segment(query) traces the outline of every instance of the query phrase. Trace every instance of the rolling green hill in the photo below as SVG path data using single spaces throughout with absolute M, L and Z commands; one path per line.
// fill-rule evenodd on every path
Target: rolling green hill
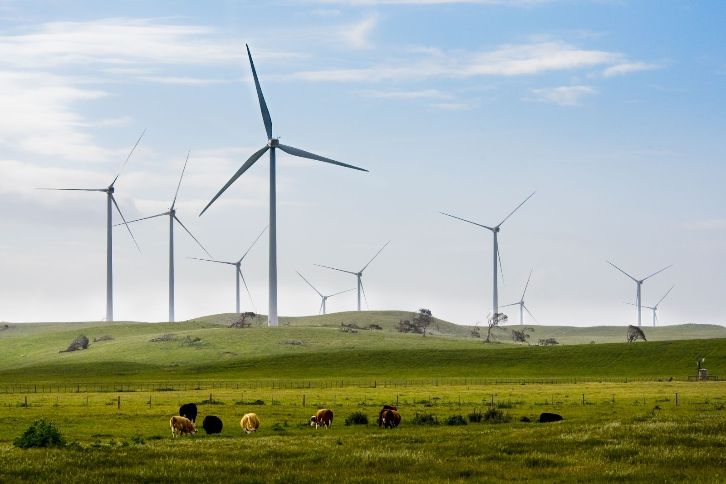
M 482 339 L 471 337 L 471 328 L 437 320 L 432 326 L 433 335 L 425 336 L 397 333 L 395 326 L 401 318 L 411 318 L 411 313 L 396 311 L 352 312 L 296 318 L 281 318 L 281 328 L 266 328 L 262 316 L 251 328 L 235 329 L 227 327 L 236 315 L 222 314 L 176 323 L 100 322 L 68 323 L 0 324 L 0 378 L 7 382 L 40 381 L 96 381 L 109 378 L 122 380 L 267 379 L 294 378 L 417 378 L 440 377 L 519 378 L 555 377 L 560 378 L 604 378 L 625 377 L 654 378 L 684 378 L 693 372 L 695 357 L 700 354 L 706 356 L 712 374 L 726 375 L 726 328 L 707 325 L 684 325 L 645 329 L 648 343 L 625 344 L 625 327 L 590 327 L 534 326 L 530 342 L 553 336 L 562 344 L 552 347 L 517 345 L 511 342 L 511 326 L 496 331 L 498 344 L 483 344 Z M 61 352 L 81 333 L 92 341 L 88 349 L 69 353 Z M 363 328 L 378 324 L 382 329 L 359 329 L 352 332 L 341 331 L 341 323 Z M 110 340 L 92 342 L 101 336 L 110 336 Z

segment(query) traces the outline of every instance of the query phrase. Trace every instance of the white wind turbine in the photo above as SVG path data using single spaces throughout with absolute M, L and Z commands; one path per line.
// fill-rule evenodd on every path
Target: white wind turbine
M 658 302 L 653 306 L 647 306 L 643 305 L 642 307 L 652 310 L 652 321 L 654 328 L 658 321 L 657 313 L 659 304 L 665 299 L 675 286 L 672 286 Z M 635 304 L 631 303 L 626 303 L 630 305 L 635 306 Z
M 673 266 L 670 265 L 642 279 L 637 279 L 609 261 L 605 261 L 619 271 L 624 274 L 635 282 L 637 287 L 636 292 L 636 303 L 637 319 L 638 327 L 642 326 L 641 325 L 641 308 L 642 306 L 641 289 L 643 282 Z
M 172 203 L 168 211 L 158 214 L 137 219 L 128 222 L 129 224 L 158 217 L 169 216 L 169 261 L 168 286 L 169 322 L 175 322 L 175 277 L 174 254 L 174 226 L 175 222 L 179 224 L 199 246 L 206 254 L 212 257 L 199 241 L 187 228 L 176 215 L 175 205 L 183 177 L 189 158 L 188 152 Z
M 318 264 L 314 264 L 317 266 L 329 269 L 347 273 L 356 276 L 357 284 L 357 311 L 361 311 L 361 292 L 362 292 L 367 304 L 367 297 L 366 297 L 362 282 L 362 278 L 364 270 L 372 263 L 385 248 L 391 242 L 389 241 L 384 245 L 364 267 L 357 272 L 350 271 L 332 267 Z
M 355 290 L 355 288 L 353 288 L 338 292 L 328 295 L 324 295 L 313 286 L 300 272 L 296 271 L 299 276 L 321 297 L 321 303 L 319 313 L 325 315 L 326 313 L 326 305 L 327 299 L 337 295 L 349 292 Z
M 518 302 L 501 306 L 504 307 L 508 307 L 518 305 L 519 307 L 520 325 L 523 325 L 523 311 L 527 310 L 526 311 L 536 322 L 536 319 L 526 306 L 524 299 L 528 285 L 530 281 L 532 273 L 532 270 L 531 270 L 528 278 L 521 298 Z
M 243 272 L 241 270 L 241 264 L 250 251 L 267 229 L 267 226 L 252 243 L 238 261 L 223 261 L 190 257 L 190 259 L 222 264 L 231 265 L 235 267 L 236 292 L 235 290 L 236 298 L 236 312 L 240 314 L 240 278 L 241 278 L 251 303 L 254 307 L 251 294 L 244 278 Z
M 499 314 L 498 295 L 498 282 L 497 267 L 498 261 L 501 266 L 501 259 L 498 244 L 498 233 L 499 235 L 501 225 L 509 218 L 527 201 L 537 192 L 533 192 L 503 219 L 500 223 L 493 227 L 484 225 L 443 212 L 440 213 L 458 220 L 462 221 L 490 230 L 493 236 L 493 284 L 492 288 L 493 292 L 492 299 L 492 318 Z
M 106 277 L 106 321 L 113 321 L 113 239 L 112 235 L 113 217 L 113 211 L 112 206 L 115 207 L 122 220 L 126 223 L 125 219 L 118 205 L 114 196 L 115 188 L 115 184 L 124 168 L 128 162 L 145 133 L 145 129 L 132 148 L 121 167 L 109 186 L 105 188 L 96 189 L 82 188 L 39 188 L 43 190 L 70 191 L 101 192 L 106 193 L 107 201 L 107 226 Z M 125 225 L 134 243 L 139 251 L 141 251 L 128 225 Z
M 363 171 L 368 170 L 320 156 L 297 148 L 281 144 L 278 138 L 273 137 L 271 117 L 261 89 L 250 51 L 247 45 L 247 51 L 267 137 L 267 144 L 262 148 L 253 154 L 248 159 L 227 182 L 212 199 L 202 211 L 200 216 L 248 169 L 269 150 L 270 154 L 269 199 L 270 210 L 269 261 L 269 303 L 268 326 L 278 326 L 277 285 L 276 204 L 276 149 L 280 149 L 291 155 L 315 160 Z

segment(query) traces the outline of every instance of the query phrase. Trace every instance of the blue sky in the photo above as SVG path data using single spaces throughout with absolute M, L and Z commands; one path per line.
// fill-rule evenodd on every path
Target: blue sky
M 179 216 L 217 259 L 236 259 L 267 223 L 267 161 L 259 161 L 201 219 L 197 214 L 242 162 L 266 141 L 243 44 L 250 43 L 275 129 L 283 142 L 371 170 L 368 174 L 281 156 L 278 182 L 281 315 L 314 314 L 320 301 L 295 273 L 298 269 L 325 293 L 353 287 L 353 278 L 313 267 L 315 263 L 358 269 L 389 239 L 392 243 L 368 271 L 364 280 L 371 310 L 431 308 L 434 314 L 462 324 L 485 320 L 491 296 L 491 234 L 440 215 L 441 210 L 491 226 L 534 190 L 538 193 L 502 227 L 501 246 L 504 274 L 500 303 L 517 301 L 530 268 L 534 271 L 526 302 L 539 321 L 548 324 L 626 324 L 633 321 L 634 284 L 605 263 L 609 259 L 635 275 L 646 275 L 672 263 L 674 267 L 644 284 L 644 302 L 650 305 L 675 284 L 659 315 L 662 323 L 724 323 L 721 300 L 726 287 L 726 220 L 723 189 L 726 76 L 726 7 L 719 2 L 593 1 L 427 1 L 141 2 L 7 1 L 0 4 L 0 110 L 0 275 L 0 319 L 11 321 L 98 319 L 104 315 L 105 265 L 104 202 L 100 195 L 37 192 L 35 186 L 106 186 L 141 131 L 148 131 L 117 185 L 119 203 L 127 217 L 140 217 L 167 209 L 188 149 L 192 154 L 179 199 Z M 123 231 L 115 234 L 116 319 L 164 320 L 166 312 L 166 225 L 153 220 L 133 227 L 143 253 L 139 254 Z M 185 258 L 204 255 L 179 231 L 177 235 L 177 315 L 182 318 L 234 310 L 233 274 Z M 264 238 L 244 266 L 258 312 L 266 312 L 267 246 Z M 354 308 L 353 293 L 328 301 L 330 312 Z

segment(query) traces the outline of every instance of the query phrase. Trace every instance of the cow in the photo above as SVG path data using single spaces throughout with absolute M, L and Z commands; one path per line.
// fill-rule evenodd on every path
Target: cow
M 319 426 L 324 426 L 328 428 L 332 425 L 333 417 L 333 411 L 329 409 L 319 409 L 316 414 L 310 417 L 310 425 L 315 426 L 316 430 Z
M 218 416 L 209 415 L 204 417 L 203 424 L 202 423 L 203 428 L 207 434 L 217 434 L 222 432 L 223 425 L 222 421 Z
M 387 409 L 383 412 L 383 414 L 381 418 L 383 427 L 386 428 L 394 428 L 400 425 L 401 417 L 397 410 Z
M 196 429 L 193 422 L 187 418 L 182 416 L 172 416 L 170 420 L 170 426 L 173 437 L 179 436 L 183 436 L 184 434 L 188 434 L 192 435 L 197 433 Z
M 244 432 L 247 434 L 254 432 L 258 429 L 260 425 L 260 421 L 256 413 L 247 413 L 241 418 L 240 424 Z
M 539 422 L 542 423 L 547 423 L 559 421 L 563 420 L 563 417 L 561 415 L 553 413 L 543 412 L 539 417 Z
M 383 426 L 382 418 L 385 411 L 389 410 L 393 410 L 397 411 L 397 407 L 392 405 L 384 405 L 380 411 L 379 414 L 377 422 L 379 427 L 379 428 Z
M 193 403 L 188 403 L 182 405 L 179 410 L 179 415 L 187 418 L 193 422 L 195 422 L 198 411 L 197 406 Z

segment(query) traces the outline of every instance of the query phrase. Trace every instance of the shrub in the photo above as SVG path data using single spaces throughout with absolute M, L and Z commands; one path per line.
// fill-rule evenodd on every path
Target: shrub
M 501 423 L 509 421 L 509 417 L 502 411 L 495 407 L 487 410 L 482 416 L 482 420 L 491 423 Z
M 356 425 L 368 425 L 368 418 L 366 414 L 360 411 L 356 411 L 348 416 L 345 420 L 345 426 Z
M 89 345 L 89 339 L 85 335 L 81 335 L 74 339 L 71 343 L 66 350 L 62 350 L 61 352 L 70 352 L 87 349 Z
M 459 415 L 452 415 L 447 419 L 446 424 L 450 426 L 466 425 L 467 423 L 463 416 Z
M 177 340 L 177 336 L 174 334 L 166 334 L 158 336 L 151 338 L 150 342 L 154 343 L 165 342 L 171 342 Z
M 438 425 L 439 423 L 437 417 L 432 414 L 422 414 L 416 413 L 413 419 L 412 423 L 415 425 Z
M 249 401 L 245 401 L 243 400 L 235 402 L 236 405 L 265 405 L 265 401 L 257 399 L 259 400 Z
M 480 411 L 475 411 L 473 412 L 468 414 L 468 418 L 469 422 L 474 423 L 478 423 L 482 421 L 483 415 Z
M 47 447 L 61 447 L 65 445 L 65 440 L 56 426 L 51 422 L 42 418 L 33 422 L 22 435 L 18 437 L 13 441 L 13 445 L 20 448 Z
M 135 435 L 133 435 L 130 439 L 133 444 L 138 445 L 143 445 L 145 442 L 145 440 L 141 435 L 137 434 Z

